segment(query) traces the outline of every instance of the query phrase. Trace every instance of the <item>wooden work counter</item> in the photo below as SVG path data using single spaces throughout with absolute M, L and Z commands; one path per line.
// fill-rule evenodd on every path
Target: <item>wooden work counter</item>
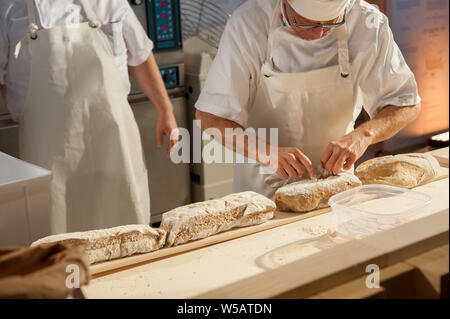
M 82 288 L 86 298 L 193 298 L 197 297 L 240 298 L 264 298 L 278 296 L 282 290 L 264 293 L 256 293 L 252 291 L 238 293 L 240 284 L 259 282 L 258 276 L 265 276 L 287 271 L 290 266 L 297 262 L 305 262 L 309 258 L 332 252 L 334 248 L 343 244 L 332 239 L 327 233 L 328 228 L 333 227 L 332 215 L 329 208 L 316 213 L 310 214 L 310 218 L 302 219 L 265 230 L 193 250 L 149 261 L 145 263 L 95 275 L 89 286 Z M 448 169 L 443 168 L 442 176 L 436 181 L 415 189 L 430 195 L 433 199 L 430 211 L 438 217 L 438 213 L 449 209 L 449 186 Z M 448 211 L 447 213 L 447 225 L 439 225 L 439 240 L 427 243 L 444 245 L 441 234 L 446 231 L 448 244 Z M 322 297 L 315 289 L 305 296 Z M 303 268 L 297 268 L 295 273 L 308 271 Z M 336 263 L 330 262 L 330 269 L 336 267 Z M 386 234 L 388 237 L 390 230 L 376 235 Z M 351 278 L 357 278 L 358 274 L 353 274 Z M 322 296 L 333 296 L 331 292 Z M 394 239 L 398 234 L 391 233 Z M 427 251 L 426 247 L 422 245 L 422 250 Z M 349 279 L 349 284 L 356 284 Z M 305 279 L 299 278 L 299 282 Z

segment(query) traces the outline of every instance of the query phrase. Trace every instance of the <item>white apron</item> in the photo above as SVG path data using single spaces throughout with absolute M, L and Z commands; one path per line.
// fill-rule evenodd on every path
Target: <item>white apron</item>
M 265 128 L 268 132 L 270 128 L 278 128 L 278 146 L 285 147 L 297 147 L 312 161 L 314 169 L 321 166 L 320 160 L 328 145 L 331 141 L 339 139 L 353 130 L 354 126 L 354 100 L 353 83 L 349 60 L 346 25 L 339 26 L 337 32 L 338 42 L 337 47 L 339 58 L 339 65 L 301 73 L 282 73 L 276 71 L 273 64 L 272 47 L 275 32 L 278 28 L 282 28 L 281 21 L 280 0 L 273 17 L 269 34 L 266 60 L 261 70 L 261 78 L 255 100 L 250 110 L 248 127 L 255 129 Z M 273 177 L 262 174 L 259 163 L 236 164 L 234 183 L 234 192 L 252 190 L 273 199 L 277 187 L 283 183 L 273 182 Z M 258 138 L 266 139 L 265 135 Z
M 150 224 L 150 201 L 147 174 L 138 127 L 127 99 L 128 92 L 116 64 L 107 38 L 100 28 L 100 23 L 86 0 L 81 1 L 89 22 L 73 26 L 38 30 L 36 23 L 36 14 L 33 0 L 27 0 L 30 30 L 26 40 L 29 47 L 31 72 L 28 96 L 21 117 L 20 145 L 22 159 L 52 171 L 53 177 L 50 186 L 52 233 L 83 231 L 129 224 Z

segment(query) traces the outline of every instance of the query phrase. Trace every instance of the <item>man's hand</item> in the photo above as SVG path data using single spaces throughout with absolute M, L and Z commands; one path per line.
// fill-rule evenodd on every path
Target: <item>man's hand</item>
M 278 149 L 278 153 L 276 157 L 270 156 L 270 162 L 266 164 L 270 170 L 275 171 L 278 176 L 282 179 L 294 178 L 302 176 L 306 171 L 310 177 L 314 177 L 314 171 L 311 160 L 305 155 L 297 148 L 279 147 Z
M 328 146 L 321 159 L 322 164 L 326 171 L 335 175 L 338 175 L 342 169 L 349 170 L 354 164 L 364 153 L 372 143 L 372 135 L 362 133 L 359 131 L 354 131 L 339 140 L 331 142 Z
M 421 104 L 401 107 L 390 105 L 386 106 L 378 113 L 374 119 L 364 123 L 352 132 L 338 141 L 331 142 L 322 156 L 321 161 L 326 170 L 338 175 L 342 168 L 349 170 L 354 164 L 364 153 L 371 144 L 375 144 L 386 140 L 392 137 L 399 132 L 409 124 L 413 122 L 419 115 L 421 110 Z
M 175 117 L 172 111 L 168 111 L 170 112 L 161 113 L 158 120 L 156 129 L 157 143 L 158 147 L 162 147 L 164 142 L 164 135 L 170 140 L 169 146 L 166 151 L 166 155 L 170 158 L 170 152 L 174 146 L 178 143 L 178 128 Z M 171 134 L 175 138 L 171 140 Z
M 233 151 L 258 162 L 272 172 L 275 172 L 281 179 L 294 178 L 304 175 L 305 170 L 311 177 L 315 176 L 311 161 L 299 149 L 291 147 L 277 147 L 269 144 L 256 138 L 252 138 L 248 136 L 238 136 L 232 139 L 232 145 L 227 144 L 225 139 L 219 142 Z M 196 119 L 201 121 L 202 129 L 215 128 L 219 130 L 225 137 L 227 129 L 239 130 L 244 133 L 244 128 L 235 122 L 214 115 L 209 113 L 197 110 L 196 115 Z M 259 150 L 259 145 L 265 145 L 264 149 Z M 256 145 L 258 147 L 250 147 Z
M 175 140 L 170 140 L 173 129 L 177 129 L 177 124 L 173 112 L 173 106 L 171 102 L 153 53 L 151 53 L 146 61 L 144 61 L 141 65 L 128 67 L 131 74 L 145 94 L 149 97 L 159 112 L 159 117 L 156 131 L 158 148 L 162 146 L 164 141 L 164 136 L 168 137 L 170 141 L 170 145 L 166 152 L 167 156 L 170 156 L 170 152 L 174 145 L 176 145 L 178 141 L 178 135 L 174 133 L 173 136 L 177 136 Z

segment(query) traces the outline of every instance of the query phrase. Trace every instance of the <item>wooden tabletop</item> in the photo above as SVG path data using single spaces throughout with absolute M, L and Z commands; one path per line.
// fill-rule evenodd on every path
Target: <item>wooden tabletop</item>
M 125 268 L 103 273 L 91 281 L 90 285 L 83 288 L 83 292 L 87 298 L 192 298 L 198 296 L 206 297 L 208 293 L 229 285 L 247 280 L 252 277 L 280 269 L 289 264 L 320 252 L 326 251 L 341 244 L 327 235 L 327 229 L 334 227 L 330 208 L 305 215 L 279 215 L 272 223 L 275 228 L 266 229 L 269 225 L 264 226 L 255 233 L 248 233 L 252 227 L 235 230 L 207 238 L 205 243 L 192 243 L 190 249 L 161 253 L 154 258 L 144 259 L 142 264 L 135 265 L 123 264 Z M 443 168 L 442 175 L 436 181 L 415 189 L 431 196 L 433 200 L 430 209 L 432 215 L 450 207 L 448 194 L 449 186 L 448 169 Z M 95 268 L 98 273 L 120 266 L 123 261 L 117 261 Z M 139 256 L 135 256 L 134 262 L 139 262 Z

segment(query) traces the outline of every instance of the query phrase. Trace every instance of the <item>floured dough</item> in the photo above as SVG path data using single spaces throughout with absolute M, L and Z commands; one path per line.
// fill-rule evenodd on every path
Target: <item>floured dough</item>
M 252 192 L 242 192 L 244 193 L 233 194 L 219 199 L 202 202 L 180 207 L 163 214 L 161 228 L 167 231 L 167 246 L 172 246 L 207 237 L 217 233 L 225 231 L 235 227 L 243 227 L 253 225 L 260 224 L 272 219 L 276 206 L 274 202 L 262 195 Z
M 275 194 L 275 199 L 278 209 L 284 211 L 305 212 L 320 208 L 328 207 L 328 201 L 330 197 L 347 190 L 362 185 L 361 181 L 354 175 L 350 173 L 342 173 L 338 176 L 334 176 L 324 179 L 314 179 L 304 180 L 291 184 L 285 186 L 278 189 Z
M 125 226 L 121 226 L 109 229 L 97 230 L 84 232 L 70 233 L 49 236 L 32 243 L 32 247 L 47 243 L 53 243 L 57 242 L 65 245 L 69 247 L 80 247 L 84 249 L 91 264 L 95 263 L 129 256 L 140 253 L 147 253 L 158 249 L 164 246 L 166 237 L 166 232 L 161 229 L 156 229 L 146 225 L 129 225 Z
M 440 169 L 440 164 L 432 155 L 428 154 L 414 153 L 416 154 L 404 154 L 393 156 L 388 156 L 372 159 L 363 163 L 357 168 L 355 173 L 364 184 L 383 184 L 393 186 L 408 188 L 413 188 L 429 181 L 438 176 Z

